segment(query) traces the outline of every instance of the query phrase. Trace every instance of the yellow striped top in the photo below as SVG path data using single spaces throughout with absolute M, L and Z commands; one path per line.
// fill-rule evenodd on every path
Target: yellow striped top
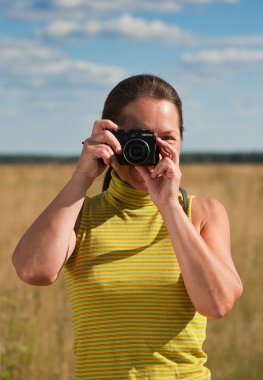
M 77 237 L 76 249 L 65 266 L 66 285 L 71 306 L 75 336 L 74 348 L 75 356 L 74 379 L 119 380 L 168 380 L 172 379 L 193 380 L 210 380 L 210 372 L 204 365 L 207 358 L 201 347 L 205 339 L 206 319 L 196 311 L 187 293 L 176 257 L 161 215 L 148 194 L 139 192 L 113 174 L 109 189 L 99 195 L 92 198 L 86 197 L 80 228 Z M 189 197 L 188 215 L 191 219 L 191 202 L 193 197 Z

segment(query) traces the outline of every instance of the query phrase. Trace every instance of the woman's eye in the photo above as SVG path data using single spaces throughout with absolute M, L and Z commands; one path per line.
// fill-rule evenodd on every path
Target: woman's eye
M 162 139 L 163 140 L 167 141 L 172 140 L 173 140 L 175 139 L 171 136 L 163 136 Z

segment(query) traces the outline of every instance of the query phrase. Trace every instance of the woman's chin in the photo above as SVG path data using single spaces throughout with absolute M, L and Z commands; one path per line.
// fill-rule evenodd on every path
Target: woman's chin
M 131 186 L 132 186 L 137 190 L 139 191 L 148 193 L 148 190 L 146 184 L 144 180 L 141 176 L 139 172 L 135 172 L 137 173 L 129 178 Z
M 122 180 L 126 182 L 134 188 L 139 191 L 143 192 L 148 193 L 148 190 L 146 185 L 142 177 L 138 171 L 132 166 L 119 166 L 117 170 L 117 174 Z
M 141 177 L 137 178 L 133 178 L 135 177 L 131 178 L 127 178 L 126 181 L 126 182 L 135 189 L 141 192 L 149 193 L 146 185 L 144 181 Z
M 146 186 L 145 182 L 141 181 L 142 182 L 138 182 L 131 184 L 136 190 L 143 192 L 148 193 L 148 190 Z

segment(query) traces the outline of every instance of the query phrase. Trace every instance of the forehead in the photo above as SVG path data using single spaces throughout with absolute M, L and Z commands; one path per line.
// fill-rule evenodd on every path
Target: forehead
M 157 133 L 161 133 L 165 131 L 170 132 L 175 132 L 179 131 L 179 114 L 176 106 L 172 103 L 166 100 L 160 100 L 145 98 L 141 98 L 128 104 L 122 111 L 118 121 L 119 127 L 124 129 L 128 129 L 143 128 L 151 130 Z

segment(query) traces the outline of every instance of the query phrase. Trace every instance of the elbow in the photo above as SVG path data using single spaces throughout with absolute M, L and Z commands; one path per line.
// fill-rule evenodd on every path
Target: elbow
M 29 265 L 22 265 L 18 263 L 14 255 L 12 258 L 12 262 L 15 269 L 18 277 L 24 282 L 30 285 L 39 286 L 47 286 L 53 284 L 56 280 L 58 276 L 58 274 L 54 274 L 49 272 L 45 272 L 44 270 L 40 271 L 35 270 Z
M 202 308 L 198 310 L 197 311 L 204 316 L 211 319 L 220 319 L 228 315 L 232 309 L 233 308 L 233 304 L 230 302 L 221 302 L 221 303 L 212 307 L 203 309 L 204 308 Z
M 221 319 L 225 317 L 229 314 L 232 309 L 234 304 L 231 302 L 227 302 L 229 303 L 222 303 L 209 312 L 210 313 L 206 316 L 212 319 Z
M 243 288 L 242 283 L 240 280 L 239 282 L 232 294 L 229 294 L 224 297 L 222 295 L 221 300 L 218 300 L 218 302 L 214 302 L 212 306 L 208 309 L 204 310 L 200 310 L 199 313 L 206 316 L 207 317 L 213 319 L 221 319 L 225 317 L 230 313 L 233 308 L 235 303 L 241 296 L 243 292 Z
M 27 270 L 20 270 L 16 269 L 16 272 L 19 278 L 24 282 L 30 285 L 37 286 L 47 286 L 52 284 L 56 281 L 57 277 L 58 276 L 53 276 L 43 273 L 35 273 L 32 271 L 25 269 Z
M 53 284 L 56 280 L 58 276 L 53 276 L 43 273 L 36 273 L 26 270 L 16 270 L 16 272 L 19 278 L 24 282 L 30 285 L 37 286 L 47 286 Z

